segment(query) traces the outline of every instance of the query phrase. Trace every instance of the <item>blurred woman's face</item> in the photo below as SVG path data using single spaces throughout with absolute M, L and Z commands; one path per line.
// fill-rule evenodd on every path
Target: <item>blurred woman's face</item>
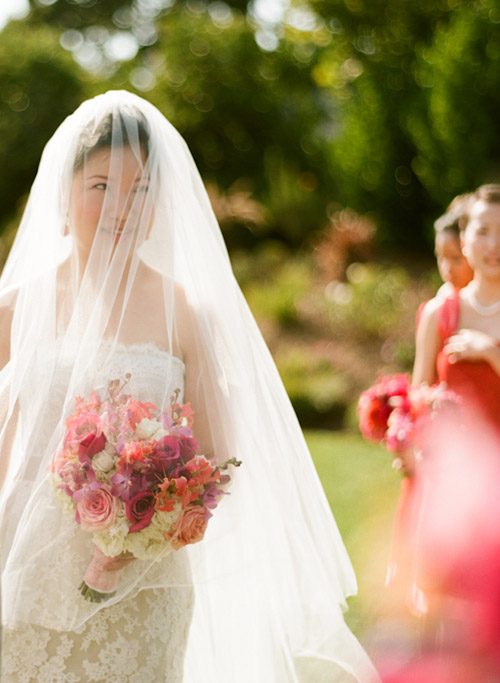
M 467 285 L 473 279 L 473 271 L 462 252 L 459 236 L 447 231 L 437 233 L 435 240 L 435 251 L 439 272 L 444 282 L 449 282 L 454 288 L 459 289 Z
M 492 203 L 479 200 L 474 203 L 469 212 L 469 220 L 462 237 L 463 243 L 463 252 L 474 271 L 480 273 L 485 277 L 500 280 L 500 203 Z
M 68 227 L 79 250 L 87 259 L 98 230 L 103 239 L 109 239 L 114 249 L 120 240 L 134 238 L 143 218 L 145 201 L 149 186 L 144 170 L 146 159 L 145 152 L 141 150 L 142 161 L 138 160 L 131 147 L 123 147 L 112 153 L 111 148 L 104 148 L 90 155 L 85 161 L 83 167 L 74 173 L 71 190 L 68 214 Z

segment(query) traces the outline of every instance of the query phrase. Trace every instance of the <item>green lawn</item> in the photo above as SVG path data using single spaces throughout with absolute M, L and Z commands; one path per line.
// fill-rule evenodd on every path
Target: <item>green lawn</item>
M 355 570 L 358 581 L 358 596 L 349 600 L 350 609 L 345 619 L 359 638 L 372 626 L 381 612 L 384 600 L 384 584 L 386 565 L 389 552 L 393 516 L 399 491 L 400 477 L 391 467 L 391 457 L 382 447 L 367 443 L 358 435 L 344 432 L 306 431 L 305 436 L 327 496 Z

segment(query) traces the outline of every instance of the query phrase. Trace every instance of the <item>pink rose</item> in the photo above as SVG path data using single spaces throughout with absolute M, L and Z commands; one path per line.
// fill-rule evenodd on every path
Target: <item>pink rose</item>
M 146 491 L 138 494 L 125 503 L 125 509 L 127 518 L 133 523 L 129 530 L 129 534 L 141 530 L 149 525 L 155 511 L 155 496 L 152 492 Z
M 102 433 L 98 435 L 94 433 L 89 433 L 85 438 L 81 440 L 78 449 L 78 455 L 85 455 L 91 457 L 102 451 L 104 449 L 106 442 L 106 436 Z
M 107 529 L 114 523 L 115 517 L 119 503 L 119 500 L 112 495 L 109 486 L 102 484 L 100 488 L 85 496 L 77 503 L 76 514 L 76 520 L 81 526 L 83 530 L 92 532 Z
M 100 417 L 96 412 L 85 412 L 78 415 L 72 415 L 66 421 L 67 431 L 64 440 L 64 446 L 70 448 L 73 453 L 78 453 L 79 445 L 91 435 L 97 437 L 102 434 L 102 425 Z
M 171 435 L 167 435 L 159 439 L 157 445 L 156 457 L 166 458 L 170 460 L 174 460 L 178 458 L 180 451 L 179 442 L 177 438 Z
M 170 541 L 174 549 L 177 550 L 186 545 L 198 542 L 203 539 L 207 525 L 207 510 L 202 506 L 192 506 L 186 508 L 178 520 L 174 532 L 169 534 L 165 534 L 166 539 Z

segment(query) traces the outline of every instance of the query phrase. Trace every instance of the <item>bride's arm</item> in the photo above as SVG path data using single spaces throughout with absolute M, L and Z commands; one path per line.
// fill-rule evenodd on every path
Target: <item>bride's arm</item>
M 10 306 L 0 306 L 0 370 L 2 370 L 7 364 L 10 358 L 10 342 L 11 330 L 13 313 Z
M 216 455 L 218 463 L 233 456 L 228 445 L 230 441 L 230 427 L 222 414 L 221 407 L 225 402 L 220 400 L 223 379 L 218 372 L 218 358 L 212 358 L 208 349 L 213 353 L 216 346 L 215 340 L 211 339 L 210 344 L 204 343 L 204 335 L 201 329 L 201 323 L 194 308 L 188 301 L 184 291 L 180 286 L 176 286 L 175 299 L 175 334 L 181 347 L 186 368 L 184 397 L 194 410 L 194 435 L 200 446 L 202 453 L 211 456 Z M 215 330 L 205 330 L 205 334 L 216 334 Z M 207 323 L 207 318 L 202 322 Z
M 9 417 L 9 384 L 5 378 L 0 388 L 0 492 L 7 476 L 10 460 L 10 453 L 17 427 L 18 416 L 17 403 L 11 415 Z M 2 305 L 0 309 L 0 377 L 8 372 L 6 367 L 10 359 L 10 342 L 13 313 L 12 307 L 8 305 Z

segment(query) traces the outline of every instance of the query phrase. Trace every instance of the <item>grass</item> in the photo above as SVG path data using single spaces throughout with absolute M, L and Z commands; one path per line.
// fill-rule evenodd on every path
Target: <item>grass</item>
M 360 639 L 371 630 L 383 609 L 385 572 L 389 553 L 393 517 L 399 492 L 400 478 L 392 468 L 390 456 L 382 447 L 368 443 L 355 433 L 320 431 L 306 431 L 305 436 L 318 472 L 358 579 L 358 596 L 349 599 L 349 610 L 346 614 L 346 620 L 353 631 Z

